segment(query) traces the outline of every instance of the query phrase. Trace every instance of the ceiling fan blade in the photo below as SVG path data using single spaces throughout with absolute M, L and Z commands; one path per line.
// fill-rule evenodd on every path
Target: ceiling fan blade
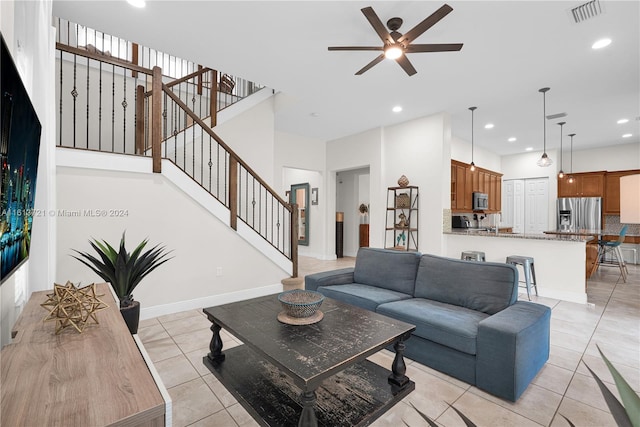
M 385 49 L 384 48 L 380 46 L 376 47 L 368 47 L 348 46 L 344 46 L 342 47 L 328 47 L 329 52 L 330 51 L 382 51 Z
M 405 55 L 403 55 L 396 59 L 396 61 L 405 71 L 409 76 L 411 76 L 417 73 L 417 71 L 413 66 Z
M 394 41 L 393 39 L 371 6 L 361 9 L 361 10 L 371 25 L 384 43 L 389 43 L 393 45 Z
M 385 58 L 384 53 L 383 53 L 357 72 L 356 71 L 355 75 L 360 75 L 367 71 L 374 66 L 380 62 Z
M 414 27 L 403 35 L 397 41 L 401 43 L 408 40 L 409 44 L 410 43 L 443 18 L 453 10 L 449 5 L 445 4 L 435 12 Z
M 424 44 L 410 45 L 405 49 L 405 53 L 433 52 L 456 51 L 461 50 L 463 43 L 454 43 L 452 44 Z

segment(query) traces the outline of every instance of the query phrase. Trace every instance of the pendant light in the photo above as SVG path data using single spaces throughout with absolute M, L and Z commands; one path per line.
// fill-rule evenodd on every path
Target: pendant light
M 475 107 L 469 107 L 469 110 L 471 110 L 471 141 L 472 145 L 471 150 L 471 159 L 470 168 L 471 172 L 474 172 L 476 168 L 475 166 L 474 159 L 474 111 L 478 108 L 474 106 Z
M 541 157 L 537 162 L 537 165 L 541 167 L 546 167 L 550 166 L 553 162 L 548 156 L 546 152 L 546 92 L 551 89 L 547 87 L 538 90 L 543 94 L 543 153 Z
M 563 133 L 562 128 L 563 130 L 563 125 L 567 123 L 565 122 L 559 122 L 558 124 L 560 127 L 560 170 L 558 174 L 558 178 L 560 179 L 564 178 L 564 173 L 562 169 L 563 165 L 563 152 L 562 154 L 563 148 Z
M 568 182 L 572 184 L 573 182 L 574 184 L 574 178 L 572 174 L 572 152 L 573 142 L 573 138 L 575 135 L 575 133 L 569 134 L 569 135 L 571 139 L 570 150 L 570 170 Z

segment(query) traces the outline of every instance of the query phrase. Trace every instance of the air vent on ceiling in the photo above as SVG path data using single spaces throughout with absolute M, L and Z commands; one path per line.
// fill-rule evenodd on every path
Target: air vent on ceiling
M 599 1 L 600 0 L 593 0 L 588 2 L 574 8 L 570 9 L 571 15 L 575 23 L 579 23 L 586 20 L 594 17 L 603 13 L 604 11 Z
M 563 113 L 559 113 L 548 115 L 546 116 L 547 120 L 552 120 L 565 117 L 567 116 L 567 113 L 565 112 L 561 112 Z

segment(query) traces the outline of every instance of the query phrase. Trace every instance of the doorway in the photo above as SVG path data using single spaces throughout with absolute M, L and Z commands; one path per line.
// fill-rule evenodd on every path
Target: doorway
M 360 245 L 360 224 L 369 223 L 369 214 L 368 210 L 370 201 L 370 171 L 369 167 L 341 171 L 336 173 L 336 212 L 344 212 L 343 235 L 343 252 L 344 256 L 356 256 Z M 361 212 L 365 209 L 361 208 L 362 204 L 366 207 L 366 212 Z

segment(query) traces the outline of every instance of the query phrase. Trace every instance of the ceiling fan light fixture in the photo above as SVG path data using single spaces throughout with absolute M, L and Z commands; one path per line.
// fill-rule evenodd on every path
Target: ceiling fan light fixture
M 395 60 L 399 58 L 403 55 L 403 49 L 397 44 L 392 44 L 385 48 L 384 54 L 386 58 L 391 60 Z

